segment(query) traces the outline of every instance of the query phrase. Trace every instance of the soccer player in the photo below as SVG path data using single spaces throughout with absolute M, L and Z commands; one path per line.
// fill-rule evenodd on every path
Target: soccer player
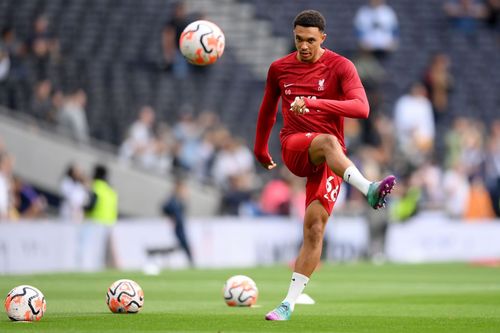
M 287 296 L 279 306 L 265 316 L 267 320 L 289 320 L 297 298 L 303 291 L 320 259 L 323 238 L 326 224 L 336 201 L 342 179 L 359 190 L 365 195 L 370 206 L 377 210 L 385 205 L 385 197 L 392 189 L 395 183 L 395 176 L 389 176 L 380 181 L 374 182 L 367 180 L 347 157 L 344 141 L 343 118 L 367 118 L 369 114 L 369 107 L 366 95 L 354 65 L 347 59 L 321 46 L 326 39 L 325 28 L 325 20 L 322 14 L 314 10 L 307 10 L 298 14 L 294 21 L 294 34 L 296 51 L 272 63 L 269 69 L 263 101 L 259 112 L 254 149 L 255 156 L 262 166 L 269 170 L 277 166 L 268 152 L 268 142 L 272 128 L 275 122 L 278 102 L 281 97 L 284 125 L 280 132 L 283 162 L 295 175 L 307 178 L 306 191 L 306 208 L 303 231 L 303 243 L 298 256 Z

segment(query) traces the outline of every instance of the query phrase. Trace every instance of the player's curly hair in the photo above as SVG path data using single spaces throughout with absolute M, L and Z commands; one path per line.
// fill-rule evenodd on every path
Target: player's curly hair
M 316 27 L 322 32 L 324 32 L 326 27 L 326 22 L 324 17 L 319 11 L 313 10 L 304 10 L 297 15 L 294 20 L 294 29 L 298 25 L 305 27 Z

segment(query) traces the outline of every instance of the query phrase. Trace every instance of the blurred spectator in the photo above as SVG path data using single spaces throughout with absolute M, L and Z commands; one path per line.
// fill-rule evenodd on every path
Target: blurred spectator
M 366 120 L 360 121 L 356 119 L 345 118 L 345 134 L 347 140 L 347 135 L 352 132 L 349 128 L 349 124 L 355 124 L 356 135 L 359 140 L 360 147 L 352 147 L 352 142 L 346 141 L 349 151 L 358 151 L 359 148 L 373 151 L 374 155 L 383 158 L 384 154 L 383 152 L 385 143 L 379 130 L 377 124 L 383 116 L 380 109 L 383 102 L 383 96 L 381 86 L 386 80 L 387 74 L 385 70 L 377 59 L 369 52 L 365 50 L 360 50 L 357 55 L 353 60 L 363 85 L 365 89 L 370 106 L 370 117 Z M 387 120 L 382 127 L 388 127 L 388 118 Z
M 157 139 L 154 133 L 155 115 L 154 109 L 150 105 L 146 105 L 140 108 L 138 118 L 130 127 L 128 131 L 127 136 L 120 148 L 120 157 L 124 162 L 134 161 L 144 168 L 151 170 L 160 170 L 162 162 L 162 155 L 166 155 L 169 131 L 166 127 L 162 127 L 162 139 Z
M 253 155 L 248 147 L 242 138 L 228 136 L 223 143 L 223 145 L 220 150 L 216 153 L 215 159 L 212 171 L 212 174 L 217 185 L 226 189 L 230 187 L 230 177 L 237 176 L 245 174 L 250 179 L 250 183 L 253 183 L 253 178 L 255 170 Z
M 468 126 L 466 117 L 458 117 L 454 119 L 454 120 L 451 128 L 446 132 L 445 137 L 445 142 L 446 146 L 444 166 L 445 168 L 449 168 L 453 167 L 460 162 L 462 151 L 462 139 L 466 132 Z
M 302 221 L 305 213 L 306 204 L 305 206 L 306 196 L 304 182 L 305 180 L 292 174 L 286 167 L 280 167 L 279 170 L 278 176 L 266 182 L 266 183 L 262 189 L 259 202 L 259 214 L 267 215 L 288 216 Z M 337 205 L 341 199 L 340 195 L 337 199 Z
M 169 124 L 165 122 L 160 122 L 157 126 L 157 133 L 155 137 L 156 144 L 156 151 L 157 159 L 156 168 L 159 173 L 164 174 L 168 173 L 172 170 L 173 160 L 173 150 L 176 143 L 172 130 Z
M 161 208 L 164 215 L 169 217 L 174 224 L 175 235 L 181 247 L 185 252 L 191 266 L 194 264 L 192 254 L 187 236 L 185 230 L 185 216 L 186 206 L 189 194 L 187 186 L 184 181 L 180 179 L 176 179 L 173 192 Z
M 492 205 L 491 198 L 480 176 L 473 176 L 470 185 L 469 195 L 464 214 L 464 218 L 467 220 L 492 219 L 496 216 Z
M 175 126 L 176 136 L 182 143 L 182 148 L 179 155 L 183 165 L 190 170 L 199 181 L 206 183 L 211 183 L 211 168 L 213 164 L 218 143 L 220 133 L 227 133 L 227 130 L 221 125 L 218 117 L 214 112 L 208 111 L 202 111 L 194 121 L 188 116 Z
M 370 105 L 370 111 L 371 115 L 378 114 L 379 108 L 382 101 L 382 97 L 380 89 L 381 84 L 386 80 L 387 74 L 385 70 L 376 57 L 365 49 L 361 49 L 353 60 L 353 61 L 366 92 Z
M 84 208 L 87 204 L 89 199 L 89 190 L 87 189 L 85 176 L 80 168 L 75 164 L 68 165 L 68 167 L 60 185 L 60 189 L 62 197 L 62 203 L 60 209 L 60 215 L 63 222 L 79 223 L 83 222 L 85 214 L 84 213 Z
M 10 59 L 8 51 L 5 45 L 0 41 L 0 84 L 4 83 L 7 80 L 10 68 Z
M 3 221 L 11 219 L 12 208 L 13 204 L 12 191 L 12 175 L 13 161 L 11 156 L 5 151 L 0 151 L 0 221 Z
M 422 192 L 421 181 L 416 173 L 410 173 L 399 178 L 400 180 L 393 196 L 393 201 L 390 206 L 390 212 L 392 220 L 399 222 L 404 221 L 416 215 L 421 207 L 420 203 L 421 203 Z
M 485 167 L 485 173 L 486 185 L 490 194 L 493 207 L 497 217 L 500 217 L 500 120 L 496 119 L 491 123 L 487 146 L 486 148 Z
M 482 122 L 474 119 L 469 119 L 466 123 L 466 130 L 462 134 L 460 138 L 461 140 L 461 147 L 460 162 L 465 168 L 466 174 L 470 177 L 477 175 L 483 176 L 483 167 L 485 156 L 485 140 L 484 135 L 486 131 Z
M 176 157 L 176 167 L 185 171 L 191 171 L 195 166 L 199 157 L 198 152 L 200 148 L 200 139 L 203 133 L 203 130 L 193 115 L 192 110 L 190 105 L 184 105 L 182 108 L 182 112 L 178 121 L 173 128 L 175 138 L 180 145 Z
M 399 24 L 396 14 L 393 9 L 382 0 L 369 0 L 369 4 L 361 6 L 357 12 L 354 19 L 354 25 L 357 33 L 359 45 L 361 49 L 368 51 L 374 54 L 377 58 L 382 59 L 389 53 L 397 49 Z
M 187 17 L 185 5 L 183 1 L 178 1 L 173 4 L 172 16 L 164 26 L 162 34 L 162 45 L 164 66 L 165 70 L 172 72 L 177 79 L 183 79 L 187 76 L 189 68 L 186 60 L 179 51 L 179 39 L 184 29 L 189 24 L 189 18 Z
M 294 175 L 285 167 L 280 167 L 278 177 L 267 182 L 265 186 L 263 187 L 260 199 L 260 206 L 263 214 L 272 215 L 290 216 L 295 202 L 293 202 L 294 190 Z M 305 207 L 305 200 L 301 205 Z
M 85 107 L 87 102 L 87 94 L 81 89 L 73 91 L 64 97 L 64 101 L 61 109 L 58 114 L 57 120 L 60 133 L 69 137 L 70 137 L 80 143 L 87 143 L 89 140 L 89 133 L 88 124 Z
M 236 173 L 228 176 L 227 185 L 221 190 L 223 191 L 219 213 L 221 215 L 231 215 L 235 216 L 252 214 L 259 215 L 258 208 L 252 209 L 248 208 L 254 204 L 253 191 L 253 185 L 251 182 L 251 175 L 244 173 Z
M 32 34 L 29 38 L 28 43 L 31 52 L 33 56 L 35 75 L 38 80 L 46 80 L 49 76 L 49 67 L 51 62 L 59 61 L 59 43 L 58 39 L 49 34 L 49 25 L 50 23 L 47 16 L 42 14 L 35 19 L 33 26 Z
M 31 105 L 31 114 L 38 120 L 45 121 L 51 123 L 55 123 L 56 115 L 54 107 L 52 101 L 52 83 L 48 80 L 44 80 L 38 82 L 35 86 L 35 91 L 33 99 Z
M 0 105 L 6 105 L 8 100 L 8 79 L 10 68 L 10 57 L 7 49 L 1 40 L 0 43 Z
M 455 29 L 467 35 L 473 35 L 476 31 L 479 20 L 484 19 L 487 14 L 485 6 L 481 2 L 474 0 L 449 0 L 444 5 L 444 9 L 445 13 L 449 18 Z
M 401 152 L 411 164 L 416 165 L 423 163 L 429 156 L 432 153 L 435 134 L 435 126 L 431 104 L 426 95 L 426 90 L 422 83 L 417 82 L 412 85 L 408 94 L 404 95 L 397 100 L 394 110 L 394 123 L 398 145 Z
M 203 135 L 199 143 L 196 156 L 197 157 L 192 169 L 192 171 L 197 180 L 203 183 L 207 184 L 211 183 L 211 170 L 215 156 L 216 150 L 216 130 L 207 130 Z
M 41 195 L 30 185 L 23 182 L 20 178 L 15 176 L 13 179 L 13 185 L 14 205 L 17 212 L 20 218 L 25 218 L 30 219 L 43 217 L 45 215 L 47 207 L 47 201 L 45 197 Z
M 289 185 L 286 180 L 281 177 L 268 181 L 262 190 L 262 193 L 260 197 L 260 204 L 262 212 L 267 215 L 278 215 L 287 216 L 290 214 L 291 202 L 291 190 Z
M 496 32 L 500 32 L 500 0 L 487 0 L 485 1 L 486 13 L 486 22 L 489 27 L 498 31 Z
M 429 98 L 432 104 L 435 120 L 439 124 L 449 117 L 446 114 L 448 110 L 448 106 L 449 94 L 453 86 L 453 78 L 449 70 L 450 64 L 450 60 L 447 54 L 443 53 L 437 53 L 432 58 L 424 74 L 424 82 L 429 94 Z
M 440 209 L 443 207 L 444 201 L 443 191 L 441 182 L 435 180 L 439 180 L 443 179 L 443 171 L 441 167 L 433 160 L 429 158 L 414 172 L 414 176 L 418 178 L 420 187 L 422 191 L 422 202 L 423 208 L 428 209 Z
M 108 181 L 108 169 L 103 165 L 97 164 L 94 169 L 94 174 L 93 178 L 92 191 L 89 198 L 89 202 L 85 207 L 86 217 L 96 223 L 108 226 L 111 226 L 115 224 L 118 216 L 118 197 L 116 192 L 110 185 Z
M 445 210 L 450 217 L 459 219 L 463 218 L 468 205 L 470 192 L 470 187 L 464 167 L 457 162 L 445 171 L 443 178 L 443 189 L 445 201 Z
M 7 54 L 9 58 L 9 64 L 8 77 L 2 86 L 5 90 L 3 100 L 0 101 L 3 104 L 12 109 L 18 109 L 25 105 L 23 102 L 29 100 L 28 96 L 30 89 L 28 78 L 28 71 L 26 65 L 26 57 L 27 53 L 25 44 L 18 40 L 15 30 L 11 27 L 7 26 L 2 29 L 2 34 L 0 43 L 2 46 L 3 54 Z

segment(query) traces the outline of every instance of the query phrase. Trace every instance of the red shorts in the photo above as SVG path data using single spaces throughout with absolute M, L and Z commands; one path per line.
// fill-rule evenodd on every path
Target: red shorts
M 340 186 L 342 182 L 342 178 L 338 176 L 324 163 L 317 166 L 312 163 L 309 158 L 309 148 L 312 140 L 321 133 L 298 133 L 287 136 L 282 142 L 282 159 L 291 172 L 298 176 L 307 178 L 306 189 L 306 209 L 312 201 L 317 200 L 322 204 L 329 214 L 331 214 L 340 190 Z

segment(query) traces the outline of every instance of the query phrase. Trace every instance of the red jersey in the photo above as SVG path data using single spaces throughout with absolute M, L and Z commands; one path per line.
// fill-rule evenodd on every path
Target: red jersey
M 323 55 L 315 63 L 307 63 L 297 60 L 297 52 L 292 53 L 272 63 L 269 69 L 263 101 L 259 112 L 254 149 L 255 155 L 260 162 L 270 162 L 271 158 L 268 152 L 268 142 L 271 131 L 276 119 L 278 101 L 281 96 L 284 125 L 280 133 L 282 143 L 289 134 L 304 132 L 332 134 L 338 139 L 345 151 L 344 136 L 344 117 L 355 118 L 368 118 L 369 108 L 365 92 L 356 70 L 351 61 L 325 48 Z M 296 97 L 303 97 L 309 112 L 302 115 L 297 115 L 290 111 L 290 106 Z

